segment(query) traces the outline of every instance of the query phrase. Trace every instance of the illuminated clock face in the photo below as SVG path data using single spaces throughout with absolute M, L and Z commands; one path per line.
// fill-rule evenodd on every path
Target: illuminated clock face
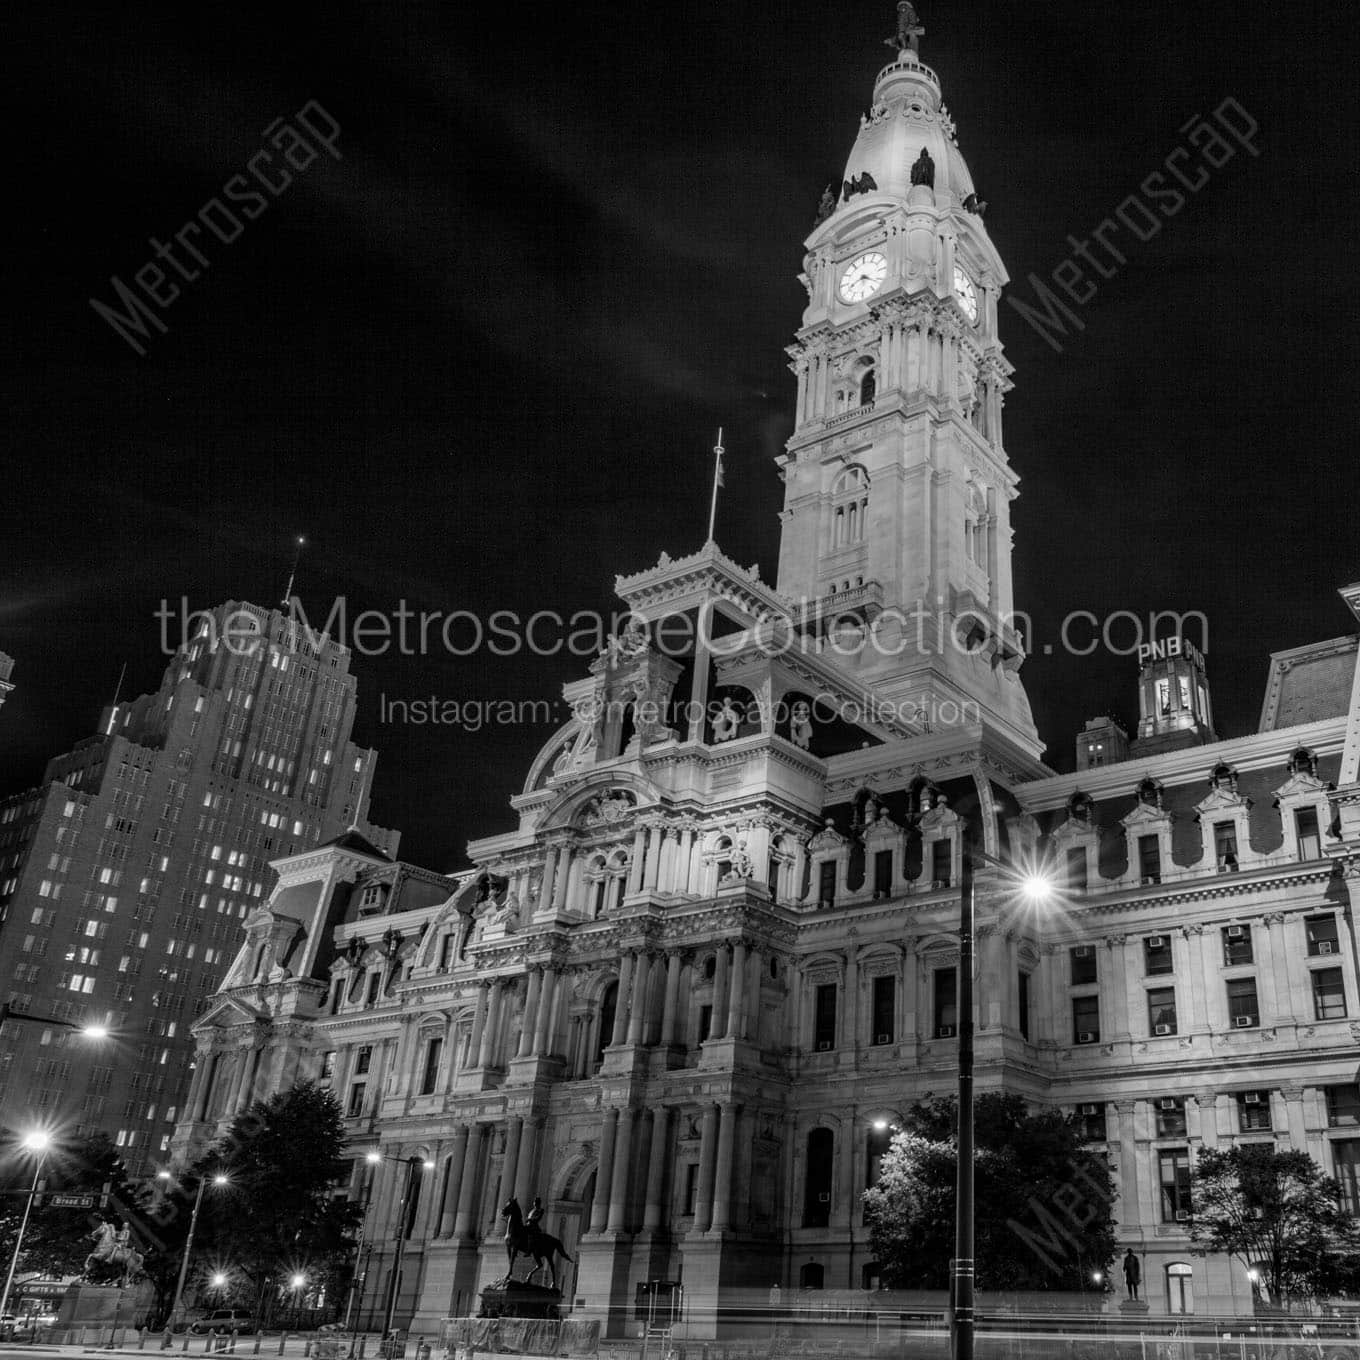
M 840 295 L 846 303 L 856 303 L 865 301 L 879 291 L 885 281 L 887 272 L 887 259 L 882 253 L 870 252 L 857 257 L 846 268 L 840 281 Z
M 960 306 L 971 322 L 976 323 L 978 316 L 978 299 L 975 285 L 966 272 L 961 266 L 955 265 L 953 283 L 955 294 Z

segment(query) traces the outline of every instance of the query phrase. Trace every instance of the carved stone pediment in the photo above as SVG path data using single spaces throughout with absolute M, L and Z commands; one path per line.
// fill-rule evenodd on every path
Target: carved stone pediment
M 1328 786 L 1321 780 L 1306 773 L 1294 773 L 1282 786 L 1273 791 L 1273 798 L 1277 801 L 1298 797 L 1313 796 L 1325 796 Z
M 1168 826 L 1172 819 L 1169 813 L 1146 802 L 1140 802 L 1121 820 L 1120 825 L 1128 831 L 1138 827 L 1152 827 L 1157 828 Z
M 1244 798 L 1226 786 L 1215 788 L 1195 807 L 1195 812 L 1201 817 L 1218 813 L 1249 809 L 1251 804 L 1249 799 Z
M 848 838 L 841 834 L 835 827 L 831 819 L 827 819 L 823 829 L 811 838 L 808 843 L 809 851 L 815 854 L 835 851 L 849 845 Z

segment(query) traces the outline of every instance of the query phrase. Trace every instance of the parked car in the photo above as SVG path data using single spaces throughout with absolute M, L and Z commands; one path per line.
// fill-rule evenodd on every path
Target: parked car
M 256 1331 L 253 1315 L 247 1310 L 222 1309 L 212 1311 L 190 1324 L 188 1331 L 194 1335 L 203 1335 L 214 1331 L 220 1333 L 234 1331 L 241 1334 L 252 1334 Z

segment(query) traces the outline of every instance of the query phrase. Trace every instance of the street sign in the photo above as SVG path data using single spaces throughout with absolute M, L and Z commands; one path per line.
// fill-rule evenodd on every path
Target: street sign
M 83 1209 L 92 1209 L 95 1205 L 98 1197 L 94 1194 L 56 1193 L 49 1193 L 44 1197 L 47 1207 L 58 1208 Z

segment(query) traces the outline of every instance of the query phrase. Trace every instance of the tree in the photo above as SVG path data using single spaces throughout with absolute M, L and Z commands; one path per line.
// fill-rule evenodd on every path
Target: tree
M 1354 1287 L 1360 1275 L 1360 1232 L 1341 1206 L 1339 1187 L 1308 1154 L 1294 1150 L 1278 1151 L 1271 1144 L 1246 1144 L 1227 1149 L 1204 1149 L 1199 1155 L 1192 1179 L 1192 1239 L 1201 1255 L 1217 1251 L 1237 1257 L 1250 1270 L 1255 1270 L 1270 1301 L 1287 1308 L 1292 1301 L 1330 1295 Z
M 196 1256 L 218 1260 L 234 1279 L 245 1281 L 258 1318 L 263 1318 L 287 1276 L 298 1270 L 307 1276 L 310 1287 L 342 1278 L 353 1255 L 352 1233 L 362 1212 L 357 1204 L 333 1193 L 350 1169 L 342 1155 L 346 1141 L 341 1109 L 333 1096 L 308 1082 L 257 1103 L 235 1119 L 226 1136 L 195 1169 L 198 1176 L 224 1172 L 230 1179 L 225 1190 L 205 1194 L 199 1222 Z
M 1112 1206 L 1115 1192 L 1104 1158 L 1083 1146 L 1072 1119 L 1053 1109 L 1030 1112 L 1020 1096 L 986 1093 L 975 1104 L 975 1219 L 977 1278 L 981 1289 L 1082 1290 L 1096 1288 L 1094 1272 L 1106 1275 L 1114 1253 Z M 914 1106 L 883 1159 L 878 1183 L 864 1194 L 871 1243 L 885 1284 L 892 1287 L 947 1288 L 954 1243 L 957 1105 L 953 1099 L 936 1099 Z
M 109 1186 L 109 1205 L 86 1209 L 55 1208 L 40 1200 L 34 1205 L 23 1240 L 19 1269 L 53 1278 L 65 1278 L 79 1273 L 93 1245 L 91 1232 L 106 1215 L 112 1217 L 137 1203 L 137 1194 L 127 1177 L 120 1153 L 107 1135 L 98 1134 L 75 1145 L 55 1145 L 48 1154 L 41 1176 L 45 1196 L 55 1192 L 99 1195 Z M 9 1195 L 7 1209 L 0 1221 L 0 1260 L 9 1261 L 20 1224 L 29 1182 L 25 1177 L 19 1194 Z

